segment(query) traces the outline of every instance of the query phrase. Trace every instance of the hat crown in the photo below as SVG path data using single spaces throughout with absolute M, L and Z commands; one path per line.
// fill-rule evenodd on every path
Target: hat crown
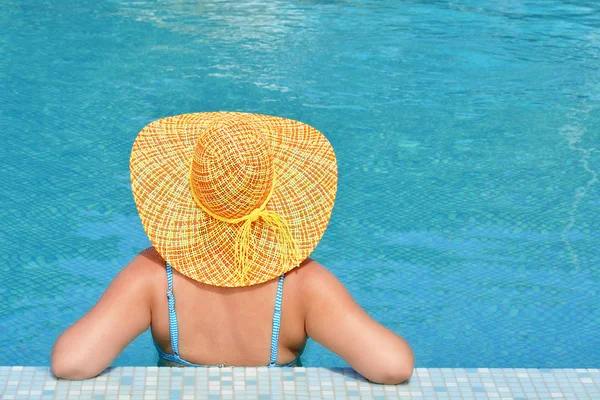
M 214 122 L 200 136 L 196 145 L 191 165 L 190 186 L 195 198 L 209 211 L 223 218 L 234 219 L 249 215 L 266 201 L 273 184 L 274 167 L 272 153 L 262 131 L 262 127 L 240 119 L 225 117 Z

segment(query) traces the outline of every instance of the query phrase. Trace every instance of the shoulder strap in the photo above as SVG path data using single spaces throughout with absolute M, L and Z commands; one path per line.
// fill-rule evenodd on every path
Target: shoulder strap
M 283 286 L 284 274 L 279 277 L 277 293 L 276 296 L 275 308 L 273 318 L 272 332 L 271 345 L 271 354 L 269 366 L 271 367 L 276 365 L 277 356 L 278 352 L 278 340 L 280 328 L 281 313 L 282 291 Z
M 178 325 L 177 318 L 175 310 L 175 301 L 173 293 L 172 274 L 172 268 L 168 262 L 166 262 L 166 266 L 168 286 L 167 299 L 168 297 L 169 321 L 169 326 L 172 349 L 174 353 L 175 357 L 179 358 L 178 349 Z

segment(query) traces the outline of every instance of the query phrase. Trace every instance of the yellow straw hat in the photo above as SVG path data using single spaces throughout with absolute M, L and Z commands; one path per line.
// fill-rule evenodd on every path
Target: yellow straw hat
M 234 112 L 205 112 L 168 117 L 152 122 L 141 131 L 134 142 L 130 160 L 132 191 L 142 224 L 153 246 L 170 265 L 184 275 L 201 283 L 225 287 L 249 286 L 267 281 L 295 268 L 313 251 L 327 227 L 333 207 L 337 188 L 337 169 L 335 155 L 330 143 L 318 130 L 302 122 L 274 116 Z

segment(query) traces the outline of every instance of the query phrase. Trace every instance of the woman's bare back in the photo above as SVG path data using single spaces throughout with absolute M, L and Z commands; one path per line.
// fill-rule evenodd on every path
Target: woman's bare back
M 277 288 L 277 279 L 249 287 L 237 288 L 214 287 L 196 282 L 173 270 L 173 291 L 179 331 L 179 354 L 185 360 L 196 364 L 209 365 L 220 365 L 253 366 L 269 364 L 272 327 Z M 283 284 L 283 294 L 281 310 L 281 327 L 279 336 L 277 364 L 284 364 L 290 362 L 303 352 L 307 337 L 304 327 L 304 312 L 297 282 L 300 269 L 286 273 Z M 152 309 L 151 326 L 152 336 L 161 349 L 169 354 L 173 353 L 170 341 L 168 304 L 166 294 L 168 289 L 165 264 L 156 252 L 150 259 L 157 272 L 155 288 L 152 298 Z

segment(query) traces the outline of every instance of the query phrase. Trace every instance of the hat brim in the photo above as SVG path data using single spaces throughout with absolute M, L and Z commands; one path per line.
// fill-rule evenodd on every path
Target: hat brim
M 335 155 L 330 143 L 319 131 L 307 124 L 286 118 L 255 114 L 231 112 L 208 112 L 177 115 L 152 122 L 141 131 L 134 142 L 130 160 L 132 192 L 142 224 L 151 243 L 170 265 L 184 275 L 199 282 L 215 286 L 230 287 L 255 285 L 272 279 L 296 267 L 311 254 L 323 235 L 329 222 L 335 199 L 337 186 L 337 169 Z M 259 220 L 252 223 L 252 253 L 249 270 L 242 285 L 238 279 L 235 252 L 235 240 L 240 224 L 225 223 L 206 214 L 195 202 L 190 192 L 189 181 L 189 168 L 199 136 L 216 118 L 238 118 L 259 127 L 272 151 L 276 181 L 272 196 L 265 208 L 283 217 L 287 222 L 300 254 L 299 262 L 285 265 L 272 255 L 277 254 L 276 233 L 272 227 L 264 224 Z

